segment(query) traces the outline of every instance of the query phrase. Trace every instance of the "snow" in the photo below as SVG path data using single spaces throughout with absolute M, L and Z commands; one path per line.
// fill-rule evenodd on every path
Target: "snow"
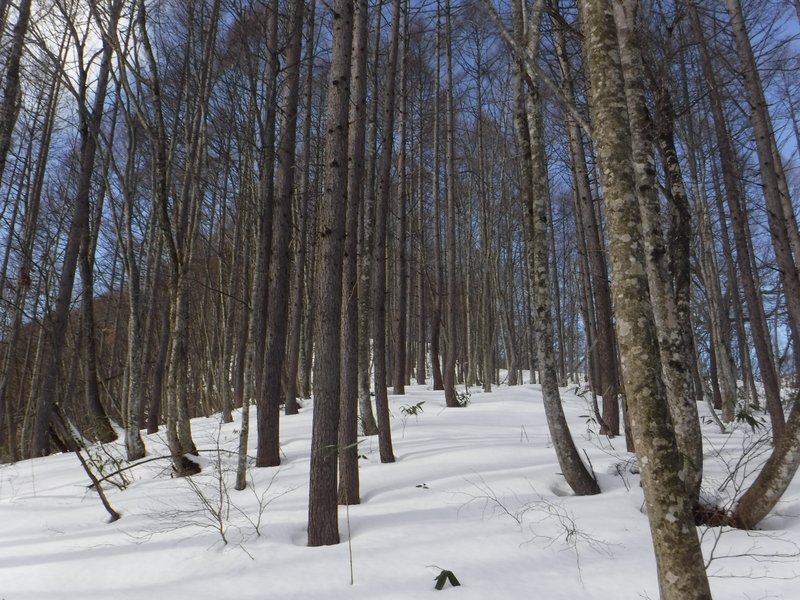
M 604 493 L 593 497 L 573 497 L 559 473 L 547 429 L 538 385 L 511 387 L 502 386 L 487 394 L 473 388 L 468 408 L 445 409 L 443 393 L 412 385 L 405 396 L 390 396 L 396 464 L 380 464 L 376 438 L 365 438 L 360 445 L 361 505 L 339 508 L 341 545 L 318 548 L 306 547 L 308 475 L 312 405 L 282 421 L 283 464 L 276 468 L 251 470 L 252 485 L 246 491 L 233 491 L 238 422 L 221 425 L 217 417 L 193 420 L 194 438 L 203 453 L 204 472 L 190 482 L 171 478 L 168 459 L 146 462 L 125 473 L 131 482 L 124 490 L 104 484 L 110 503 L 123 517 L 112 524 L 74 454 L 65 454 L 0 466 L 0 600 L 103 599 L 376 599 L 457 598 L 461 600 L 658 598 L 655 564 L 638 476 L 623 440 L 598 437 L 585 400 L 570 390 L 562 390 L 565 410 L 578 447 L 590 460 Z M 779 506 L 756 533 L 700 528 L 714 597 L 724 599 L 797 599 L 800 565 L 800 482 L 793 482 Z M 751 478 L 765 457 L 762 450 L 736 469 L 741 453 L 763 435 L 743 425 L 724 435 L 704 418 L 706 470 L 703 498 L 730 503 L 745 476 Z M 228 509 L 223 524 L 228 544 L 223 543 L 200 500 Z M 452 571 L 462 585 L 435 591 L 435 579 L 443 569 Z M 146 437 L 149 458 L 166 454 L 163 434 Z M 90 450 L 107 462 L 105 472 L 114 470 L 108 455 L 123 456 L 121 444 Z M 421 403 L 422 412 L 415 416 L 400 410 Z

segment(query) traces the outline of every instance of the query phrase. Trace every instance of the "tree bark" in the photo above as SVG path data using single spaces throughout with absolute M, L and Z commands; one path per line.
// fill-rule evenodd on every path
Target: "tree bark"
M 309 495 L 308 546 L 339 544 L 336 468 L 340 397 L 342 277 L 343 271 L 343 249 L 345 233 L 345 211 L 348 195 L 347 160 L 349 121 L 350 84 L 354 10 L 353 0 L 336 0 L 331 6 L 333 46 L 328 84 L 327 116 L 325 156 L 325 187 L 320 203 L 317 233 L 320 251 L 320 269 L 316 288 L 318 317 L 315 335 L 317 346 L 314 368 L 314 404 Z
M 794 478 L 800 465 L 800 402 L 795 402 L 789 416 L 785 430 L 777 441 L 773 450 L 755 481 L 740 498 L 733 511 L 732 522 L 740 528 L 751 529 L 758 525 L 776 505 Z
M 764 388 L 764 392 L 775 439 L 779 437 L 785 425 L 785 420 L 780 400 L 780 385 L 769 344 L 770 338 L 760 291 L 755 282 L 754 266 L 748 245 L 748 231 L 743 193 L 740 183 L 741 179 L 725 114 L 719 87 L 705 39 L 696 4 L 692 1 L 689 5 L 689 14 L 698 46 L 702 70 L 708 87 L 708 94 L 712 110 L 716 139 L 719 151 L 725 194 L 730 212 L 739 271 L 744 288 L 753 343 Z
M 127 409 L 125 414 L 126 444 L 127 460 L 132 461 L 137 460 L 145 455 L 145 448 L 140 433 L 139 414 L 144 403 L 143 366 L 144 346 L 142 320 L 141 279 L 133 232 L 134 213 L 135 207 L 134 183 L 136 151 L 138 147 L 138 137 L 135 127 L 131 127 L 128 142 L 129 151 L 126 164 L 123 194 L 123 217 L 125 237 L 124 241 L 125 265 L 128 272 L 128 364 Z
M 20 67 L 24 48 L 25 38 L 30 20 L 31 0 L 20 0 L 17 9 L 17 20 L 14 26 L 4 68 L 4 80 L 2 86 L 3 95 L 0 104 L 0 180 L 2 180 L 11 144 L 11 140 L 18 116 L 20 104 Z
M 338 494 L 339 504 L 360 504 L 358 461 L 358 338 L 358 219 L 363 197 L 365 151 L 368 36 L 368 4 L 366 0 L 358 0 L 355 4 L 355 19 L 351 65 L 351 96 L 349 120 L 347 200 L 345 220 L 345 235 L 343 269 L 341 382 L 339 436 L 339 483 Z
M 426 385 L 427 332 L 426 321 L 428 313 L 426 306 L 429 301 L 429 296 L 425 294 L 426 266 L 428 262 L 426 258 L 428 248 L 426 241 L 426 228 L 425 191 L 424 180 L 426 174 L 421 166 L 424 154 L 423 147 L 423 132 L 424 114 L 420 109 L 419 116 L 418 159 L 420 163 L 419 170 L 419 181 L 416 228 L 417 244 L 416 264 L 417 270 L 416 275 L 417 329 L 416 327 L 417 343 L 415 376 L 417 385 Z M 422 92 L 420 92 L 420 105 L 423 105 Z
M 446 182 L 446 261 L 446 331 L 447 335 L 443 371 L 443 385 L 447 407 L 459 407 L 460 405 L 456 396 L 456 361 L 458 342 L 457 318 L 458 308 L 458 299 L 456 275 L 456 249 L 457 245 L 456 234 L 455 161 L 455 125 L 452 30 L 451 0 L 445 0 L 445 57 L 446 73 L 445 108 Z
M 668 263 L 669 255 L 661 223 L 660 208 L 656 181 L 653 132 L 654 127 L 646 106 L 644 84 L 645 78 L 640 43 L 636 35 L 638 0 L 625 0 L 614 4 L 631 135 L 633 166 L 645 244 L 646 270 L 651 304 L 656 324 L 664 383 L 679 450 L 684 462 L 683 476 L 690 502 L 694 504 L 698 500 L 702 475 L 702 439 L 691 373 L 690 354 L 680 322 L 676 303 L 670 283 Z M 681 239 L 677 246 L 688 244 L 688 239 Z
M 600 492 L 597 482 L 584 465 L 573 442 L 563 410 L 559 393 L 554 351 L 547 226 L 550 195 L 547 170 L 542 101 L 538 87 L 529 86 L 526 95 L 522 83 L 523 65 L 518 62 L 515 80 L 515 121 L 521 164 L 521 191 L 523 202 L 523 226 L 532 305 L 532 314 L 536 337 L 536 350 L 544 407 L 550 434 L 563 475 L 576 495 L 592 495 Z M 539 28 L 542 11 L 536 11 L 530 19 L 529 31 L 532 38 L 525 43 L 524 6 L 522 0 L 517 0 L 514 5 L 514 27 L 515 37 L 521 45 L 526 45 L 535 57 L 538 53 Z
M 34 246 L 39 225 L 39 216 L 52 135 L 53 134 L 61 85 L 61 79 L 56 77 L 47 93 L 39 154 L 37 158 L 30 190 L 25 201 L 25 212 L 20 245 L 20 256 L 17 279 L 18 283 L 9 317 L 11 321 L 11 332 L 6 334 L 7 346 L 3 355 L 2 370 L 0 374 L 0 436 L 5 425 L 9 433 L 7 446 L 12 457 L 17 457 L 17 446 L 14 442 L 17 426 L 8 415 L 15 415 L 17 403 L 8 396 L 9 384 L 13 376 L 15 358 L 23 353 L 20 347 L 25 316 L 25 307 L 27 299 L 32 292 L 33 281 L 31 276 L 34 266 Z M 63 54 L 66 38 L 66 33 L 61 41 L 59 55 Z M 11 254 L 9 245 L 5 258 L 7 262 Z M 31 322 L 37 322 L 35 315 Z
M 290 318 L 288 347 L 287 352 L 285 414 L 290 415 L 298 413 L 299 409 L 297 401 L 297 386 L 303 311 L 307 254 L 307 243 L 310 197 L 311 143 L 311 121 L 314 80 L 313 60 L 314 54 L 312 44 L 307 44 L 305 62 L 306 74 L 304 96 L 304 119 L 303 140 L 305 140 L 302 162 L 302 170 L 298 206 L 295 212 L 298 223 L 297 250 L 295 256 L 294 279 L 292 287 L 292 308 Z M 307 20 L 308 24 L 307 38 L 313 41 L 315 34 L 316 2 L 310 2 Z
M 576 211 L 581 225 L 581 235 L 585 239 L 589 276 L 591 305 L 586 308 L 591 312 L 597 327 L 592 346 L 597 365 L 598 391 L 602 398 L 602 418 L 601 433 L 614 436 L 620 433 L 619 382 L 616 345 L 614 333 L 607 265 L 599 226 L 594 208 L 583 138 L 577 122 L 568 111 L 565 116 L 568 132 L 577 207 Z M 575 97 L 572 71 L 566 51 L 566 44 L 562 21 L 558 16 L 555 21 L 557 51 L 565 91 L 570 99 Z
M 387 223 L 391 190 L 391 168 L 395 112 L 397 64 L 400 40 L 399 30 L 401 5 L 399 0 L 394 0 L 391 32 L 384 103 L 383 150 L 379 167 L 379 186 L 375 217 L 375 236 L 373 252 L 372 291 L 373 321 L 373 349 L 375 400 L 381 462 L 394 462 L 391 433 L 390 415 L 388 401 L 388 383 L 387 372 L 388 364 L 386 348 L 386 265 Z
M 370 332 L 374 321 L 374 311 L 372 300 L 376 214 L 376 206 L 378 201 L 375 182 L 376 177 L 378 116 L 379 99 L 378 82 L 383 1 L 379 0 L 375 13 L 375 36 L 373 44 L 372 69 L 373 73 L 372 84 L 374 91 L 370 111 L 367 145 L 369 149 L 366 166 L 366 177 L 364 197 L 363 233 L 359 242 L 361 250 L 358 287 L 359 309 L 359 407 L 362 430 L 365 435 L 377 435 L 379 431 L 373 411 L 370 379 L 372 352 Z
M 253 281 L 250 343 L 256 405 L 260 406 L 267 402 L 264 396 L 264 368 L 266 364 L 267 327 L 269 294 L 270 260 L 271 259 L 275 194 L 275 136 L 278 100 L 277 81 L 279 68 L 278 29 L 279 0 L 270 0 L 267 11 L 266 32 L 267 57 L 264 76 L 268 97 L 265 104 L 263 121 L 259 119 L 261 143 L 257 197 L 258 243 Z
M 280 439 L 279 435 L 281 390 L 286 354 L 289 282 L 291 258 L 291 240 L 293 228 L 292 211 L 292 201 L 295 189 L 295 147 L 299 97 L 300 68 L 303 32 L 303 2 L 295 2 L 289 25 L 289 42 L 285 57 L 286 65 L 283 94 L 281 131 L 278 152 L 278 163 L 275 200 L 273 211 L 269 286 L 268 291 L 266 340 L 263 371 L 263 391 L 258 400 L 258 439 L 256 463 L 259 467 L 280 465 Z
M 441 104 L 440 100 L 441 90 L 440 86 L 441 76 L 441 1 L 437 0 L 436 5 L 435 79 L 434 90 L 433 143 L 432 151 L 433 155 L 433 220 L 434 285 L 431 320 L 430 357 L 434 390 L 444 390 L 444 384 L 441 363 L 440 345 L 444 299 L 443 259 L 442 255 L 440 178 L 441 164 L 440 153 L 441 127 Z
M 714 233 L 711 226 L 708 203 L 704 193 L 700 186 L 698 160 L 695 148 L 697 148 L 694 128 L 690 122 L 688 127 L 687 154 L 695 201 L 695 210 L 697 214 L 699 242 L 698 260 L 701 274 L 705 287 L 706 299 L 708 304 L 711 339 L 712 362 L 715 372 L 714 382 L 719 391 L 722 420 L 726 423 L 732 422 L 735 416 L 737 400 L 736 370 L 730 343 L 730 326 L 725 308 L 719 277 L 719 271 L 714 254 Z M 727 244 L 727 232 L 723 231 L 723 249 Z
M 735 43 L 741 66 L 746 96 L 750 107 L 750 121 L 755 135 L 756 151 L 759 161 L 761 181 L 763 188 L 770 235 L 785 299 L 791 335 L 796 354 L 800 348 L 800 274 L 797 263 L 800 258 L 800 234 L 780 154 L 777 147 L 771 119 L 761 80 L 746 27 L 740 0 L 725 0 L 731 21 Z M 775 440 L 781 435 L 782 415 L 776 415 L 779 408 L 776 404 L 769 412 L 780 428 L 773 430 Z
M 661 594 L 663 600 L 711 599 L 711 594 L 705 572 L 703 559 L 684 485 L 680 478 L 683 462 L 677 447 L 662 379 L 655 321 L 649 300 L 641 217 L 635 191 L 636 184 L 631 157 L 630 123 L 628 119 L 617 35 L 611 3 L 607 0 L 581 0 L 581 7 L 592 99 L 595 141 L 602 174 L 609 231 L 613 297 L 615 301 L 617 334 L 620 351 L 622 372 L 634 440 L 642 475 L 642 483 L 656 556 Z
M 403 50 L 400 69 L 400 89 L 397 175 L 399 179 L 397 197 L 397 249 L 396 298 L 395 317 L 396 335 L 394 361 L 393 393 L 397 395 L 405 395 L 406 363 L 407 359 L 408 293 L 408 191 L 406 167 L 407 148 L 406 143 L 408 93 L 407 88 L 408 16 L 406 11 L 403 21 Z

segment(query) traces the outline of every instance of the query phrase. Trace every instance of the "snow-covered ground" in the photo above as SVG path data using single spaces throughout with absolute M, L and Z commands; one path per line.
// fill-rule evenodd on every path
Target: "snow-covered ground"
M 474 389 L 466 409 L 445 409 L 443 393 L 411 386 L 405 396 L 391 396 L 396 464 L 380 464 L 376 438 L 360 442 L 362 504 L 340 509 L 341 545 L 319 548 L 306 547 L 308 471 L 312 406 L 282 421 L 283 463 L 279 468 L 250 470 L 254 489 L 233 491 L 237 422 L 222 426 L 216 418 L 193 420 L 194 435 L 206 467 L 192 482 L 170 478 L 169 460 L 154 460 L 126 472 L 129 484 L 124 491 L 106 483 L 107 498 L 123 518 L 112 524 L 75 456 L 68 454 L 0 466 L 0 599 L 5 600 L 362 599 L 458 598 L 464 600 L 658 598 L 655 565 L 638 477 L 622 440 L 598 438 L 585 400 L 564 389 L 564 405 L 577 444 L 591 462 L 604 493 L 594 497 L 572 497 L 560 475 L 546 425 L 538 386 L 526 385 L 485 394 Z M 763 522 L 760 532 L 700 529 L 715 599 L 799 599 L 800 591 L 800 482 L 794 481 L 775 513 Z M 704 495 L 725 501 L 765 457 L 754 452 L 739 465 L 741 453 L 756 440 L 746 425 L 725 436 L 711 423 L 704 423 L 706 466 Z M 117 444 L 90 452 L 109 472 L 122 449 Z M 462 585 L 436 591 L 434 578 L 444 569 L 452 571 Z M 162 435 L 146 438 L 149 457 L 166 454 Z M 225 543 L 209 517 L 222 506 Z M 424 402 L 415 417 L 408 408 Z

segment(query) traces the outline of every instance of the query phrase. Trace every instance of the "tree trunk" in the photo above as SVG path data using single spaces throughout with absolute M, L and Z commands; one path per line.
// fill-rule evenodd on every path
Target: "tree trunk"
M 368 36 L 368 4 L 366 0 L 358 0 L 355 4 L 355 19 L 351 65 L 351 96 L 349 120 L 347 197 L 343 267 L 340 416 L 339 429 L 339 477 L 338 502 L 343 505 L 360 503 L 358 463 L 358 335 L 358 219 L 363 197 L 365 149 Z
M 337 445 L 340 398 L 342 276 L 343 270 L 343 248 L 345 232 L 345 211 L 348 195 L 347 178 L 348 123 L 350 95 L 350 77 L 353 31 L 354 4 L 352 0 L 336 0 L 331 7 L 333 48 L 328 83 L 327 117 L 325 157 L 325 189 L 320 201 L 317 235 L 320 251 L 320 269 L 316 288 L 318 317 L 315 334 L 317 349 L 314 365 L 314 405 L 310 476 L 308 538 L 308 546 L 339 544 L 337 493 Z
M 447 407 L 459 407 L 460 405 L 456 396 L 456 359 L 458 344 L 457 322 L 458 304 L 456 273 L 456 254 L 457 242 L 456 238 L 455 159 L 455 130 L 454 90 L 452 44 L 452 27 L 451 0 L 445 0 L 445 49 L 446 83 L 445 97 L 446 105 L 445 113 L 446 175 L 446 239 L 447 243 L 446 258 L 446 330 L 447 334 L 443 373 L 443 383 Z
M 417 344 L 415 376 L 417 385 L 426 385 L 426 365 L 427 335 L 426 320 L 428 313 L 426 306 L 429 300 L 425 292 L 425 273 L 427 249 L 425 198 L 424 176 L 426 175 L 422 166 L 423 154 L 423 111 L 419 111 L 420 125 L 420 133 L 418 139 L 419 181 L 416 229 L 417 241 L 417 253 L 416 257 L 417 265 L 416 279 L 417 327 L 416 331 L 417 337 Z M 422 98 L 420 98 L 420 106 L 422 103 Z
M 270 277 L 269 276 L 266 340 L 263 370 L 263 392 L 258 398 L 258 441 L 256 463 L 259 467 L 280 465 L 280 440 L 279 435 L 281 388 L 285 361 L 288 313 L 289 275 L 291 260 L 291 238 L 293 229 L 292 210 L 292 200 L 294 192 L 295 161 L 295 144 L 298 109 L 301 55 L 303 32 L 303 2 L 295 2 L 289 26 L 289 42 L 286 54 L 286 70 L 283 93 L 281 133 L 278 151 L 278 165 L 271 240 Z
M 406 11 L 403 21 L 403 51 L 400 70 L 400 98 L 399 111 L 398 160 L 397 173 L 399 178 L 397 204 L 398 221 L 396 234 L 397 238 L 397 271 L 396 275 L 397 287 L 397 297 L 395 311 L 396 336 L 394 362 L 393 393 L 397 395 L 405 395 L 406 364 L 407 360 L 408 292 L 408 191 L 406 167 L 407 148 L 406 141 L 408 92 L 407 90 L 408 14 Z
M 252 344 L 252 353 L 255 397 L 257 406 L 266 406 L 264 371 L 266 363 L 267 327 L 269 295 L 270 261 L 272 248 L 273 222 L 275 191 L 274 169 L 276 154 L 275 144 L 278 97 L 278 85 L 277 80 L 279 68 L 278 28 L 279 6 L 278 0 L 270 0 L 267 11 L 266 30 L 267 59 L 265 66 L 264 80 L 267 87 L 268 100 L 266 101 L 263 120 L 258 120 L 261 125 L 261 154 L 259 162 L 258 197 L 257 204 L 258 238 L 257 256 L 253 282 L 250 343 Z
M 395 112 L 397 63 L 400 39 L 399 29 L 400 21 L 400 0 L 394 0 L 390 43 L 384 104 L 383 143 L 383 152 L 380 163 L 378 196 L 375 217 L 375 240 L 373 252 L 372 291 L 373 319 L 373 345 L 375 400 L 381 462 L 394 462 L 388 395 L 386 336 L 386 266 L 387 222 L 391 192 L 391 166 Z
M 436 25 L 434 95 L 433 138 L 433 178 L 433 220 L 434 284 L 431 321 L 431 331 L 430 354 L 433 384 L 433 390 L 444 390 L 444 384 L 440 358 L 440 345 L 444 296 L 443 260 L 442 255 L 440 177 L 441 165 L 440 156 L 441 106 L 440 99 L 441 91 L 440 87 L 441 75 L 441 1 L 437 0 L 436 7 Z
M 669 255 L 661 223 L 660 210 L 656 179 L 652 132 L 654 128 L 646 105 L 644 84 L 645 78 L 640 43 L 635 33 L 638 5 L 638 0 L 625 0 L 614 5 L 630 127 L 634 173 L 636 178 L 636 190 L 643 228 L 649 294 L 655 320 L 664 381 L 671 415 L 679 450 L 684 462 L 683 477 L 690 502 L 694 504 L 698 500 L 702 475 L 702 439 L 691 373 L 690 354 L 680 322 L 676 303 L 670 283 L 668 264 Z M 677 246 L 689 243 L 685 238 Z
M 596 324 L 596 332 L 592 346 L 597 365 L 598 387 L 596 391 L 602 396 L 602 417 L 601 434 L 615 436 L 620 434 L 619 379 L 607 265 L 599 227 L 594 209 L 583 138 L 578 123 L 567 111 L 565 117 L 568 133 L 577 208 L 576 214 L 581 225 L 580 235 L 585 240 L 591 305 L 586 307 Z M 575 97 L 572 71 L 566 51 L 566 44 L 562 21 L 558 16 L 555 23 L 557 50 L 565 91 L 570 99 Z
M 689 5 L 689 14 L 696 39 L 698 43 L 701 65 L 708 89 L 720 159 L 726 198 L 729 206 L 740 276 L 744 289 L 750 320 L 750 327 L 766 398 L 766 403 L 773 429 L 773 438 L 777 440 L 785 425 L 785 420 L 780 400 L 780 384 L 775 368 L 769 344 L 771 338 L 767 326 L 760 290 L 756 285 L 753 265 L 748 244 L 748 232 L 743 194 L 740 183 L 741 179 L 718 85 L 696 6 L 693 1 Z
M 313 44 L 307 44 L 305 61 L 306 74 L 304 96 L 304 119 L 303 140 L 305 140 L 302 163 L 302 169 L 298 207 L 295 212 L 298 223 L 297 250 L 295 256 L 294 279 L 292 287 L 292 306 L 289 329 L 289 338 L 287 352 L 285 415 L 298 414 L 297 393 L 297 386 L 303 311 L 307 254 L 307 239 L 310 197 L 311 143 L 311 121 L 314 77 L 313 64 Z M 312 41 L 315 37 L 315 25 L 316 3 L 311 1 L 309 8 L 307 38 Z
M 576 495 L 592 495 L 600 492 L 597 482 L 583 464 L 572 439 L 564 413 L 559 392 L 553 344 L 553 331 L 547 229 L 550 195 L 547 170 L 542 101 L 539 88 L 529 85 L 526 96 L 522 81 L 522 71 L 525 67 L 518 62 L 519 73 L 515 76 L 515 105 L 514 118 L 521 163 L 521 180 L 520 187 L 523 203 L 525 246 L 532 301 L 532 314 L 536 336 L 536 348 L 543 400 L 549 431 L 563 475 Z M 536 11 L 530 21 L 531 39 L 525 44 L 524 7 L 522 0 L 517 0 L 514 5 L 514 23 L 515 37 L 521 45 L 527 45 L 533 56 L 538 55 L 539 31 L 541 11 Z
M 733 511 L 732 521 L 736 526 L 746 529 L 754 528 L 776 505 L 794 478 L 800 465 L 800 402 L 796 401 L 790 413 L 785 431 L 777 441 L 773 450 L 755 481 L 740 498 Z
M 796 263 L 800 258 L 800 234 L 780 155 L 777 146 L 766 99 L 750 41 L 746 28 L 740 0 L 726 0 L 743 77 L 745 91 L 751 111 L 749 117 L 755 136 L 756 150 L 759 160 L 761 181 L 764 193 L 768 224 L 780 279 L 783 289 L 792 339 L 796 354 L 800 348 L 800 272 Z M 778 429 L 773 428 L 774 439 L 778 439 L 781 433 L 783 414 L 778 418 L 777 411 L 781 409 L 776 404 L 771 410 L 768 403 L 769 414 L 776 413 L 772 420 L 778 422 Z
M 479 112 L 477 121 L 478 165 L 479 174 L 478 187 L 480 242 L 480 259 L 481 279 L 480 302 L 481 306 L 479 323 L 480 337 L 480 376 L 484 393 L 491 392 L 494 368 L 495 331 L 493 293 L 491 282 L 492 254 L 490 237 L 491 233 L 489 193 L 485 179 L 486 175 L 485 137 L 483 109 L 483 81 L 484 73 L 480 44 L 476 44 L 476 71 L 475 75 L 476 97 Z
M 18 5 L 18 10 L 17 20 L 13 29 L 9 48 L 5 57 L 6 63 L 4 67 L 4 81 L 2 87 L 3 95 L 0 104 L 0 180 L 2 180 L 20 105 L 20 66 L 24 48 L 24 44 L 30 18 L 31 6 L 31 0 L 22 0 Z
M 111 68 L 112 48 L 110 40 L 104 39 L 101 61 L 97 77 L 93 105 L 91 111 L 85 106 L 81 106 L 82 128 L 80 171 L 71 224 L 60 277 L 55 307 L 46 319 L 50 351 L 47 357 L 42 378 L 41 399 L 37 406 L 33 433 L 32 452 L 33 456 L 42 456 L 49 451 L 48 437 L 56 403 L 58 377 L 64 344 L 75 276 L 81 243 L 88 231 L 91 187 L 97 152 L 97 142 L 104 112 L 104 105 Z M 111 8 L 108 27 L 110 32 L 115 32 L 122 6 L 122 0 L 115 0 Z
M 359 408 L 362 430 L 365 435 L 377 435 L 379 431 L 372 408 L 372 398 L 370 381 L 372 352 L 370 332 L 374 319 L 374 311 L 372 301 L 376 217 L 377 193 L 375 188 L 377 153 L 377 126 L 379 102 L 378 81 L 383 1 L 379 1 L 375 11 L 375 36 L 373 44 L 372 70 L 373 74 L 372 84 L 374 89 L 370 113 L 367 145 L 370 149 L 367 157 L 363 224 L 363 234 L 360 240 L 361 255 L 360 259 L 358 292 L 359 302 Z
M 125 236 L 124 244 L 125 258 L 125 265 L 128 272 L 128 364 L 127 409 L 125 415 L 127 461 L 133 461 L 145 456 L 145 448 L 140 433 L 139 414 L 144 403 L 143 366 L 144 345 L 142 321 L 141 280 L 135 241 L 133 236 L 134 210 L 134 180 L 136 151 L 138 147 L 138 137 L 135 130 L 132 126 L 128 140 L 128 155 L 125 173 L 123 217 Z
M 89 221 L 90 216 L 87 212 L 87 221 L 84 225 L 84 231 L 79 252 L 79 264 L 83 301 L 81 307 L 81 339 L 85 356 L 84 363 L 84 394 L 87 412 L 91 422 L 91 434 L 99 441 L 103 443 L 114 441 L 117 437 L 100 399 L 100 392 L 98 384 L 97 345 L 95 334 L 94 295 L 94 242 L 92 238 L 92 228 Z M 98 212 L 103 211 L 100 206 Z
M 41 136 L 40 150 L 37 159 L 30 190 L 25 201 L 25 213 L 20 244 L 20 255 L 17 280 L 17 287 L 9 317 L 11 321 L 11 332 L 5 334 L 7 345 L 3 355 L 2 370 L 0 374 L 0 437 L 5 424 L 9 433 L 7 446 L 13 458 L 18 454 L 15 442 L 17 425 L 13 421 L 17 402 L 8 397 L 8 387 L 13 375 L 15 358 L 22 353 L 20 346 L 27 299 L 31 293 L 32 280 L 31 275 L 34 265 L 34 245 L 39 225 L 39 216 L 47 166 L 61 85 L 60 78 L 56 78 L 48 92 Z M 5 261 L 9 259 L 11 254 L 9 243 Z M 30 322 L 37 322 L 35 315 Z
M 602 174 L 609 231 L 613 295 L 615 300 L 617 335 L 620 350 L 622 373 L 633 435 L 642 475 L 642 483 L 656 556 L 661 594 L 663 600 L 711 599 L 704 567 L 703 557 L 681 475 L 683 464 L 676 442 L 662 379 L 654 316 L 649 302 L 640 211 L 636 197 L 636 183 L 631 158 L 631 142 L 619 48 L 611 3 L 607 0 L 582 0 L 581 5 L 593 109 L 595 142 Z

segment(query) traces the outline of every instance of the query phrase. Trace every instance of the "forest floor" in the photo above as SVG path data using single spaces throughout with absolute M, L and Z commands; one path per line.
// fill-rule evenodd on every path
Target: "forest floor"
M 239 422 L 221 425 L 218 418 L 196 419 L 192 424 L 196 444 L 202 449 L 203 473 L 189 480 L 171 479 L 168 460 L 153 460 L 125 472 L 124 490 L 106 482 L 108 500 L 123 517 L 112 524 L 73 453 L 0 466 L 0 600 L 177 600 L 388 599 L 447 598 L 463 600 L 658 598 L 655 564 L 635 461 L 625 450 L 624 439 L 599 437 L 586 400 L 569 387 L 561 391 L 575 441 L 595 472 L 603 494 L 592 497 L 573 497 L 561 477 L 548 434 L 538 385 L 499 387 L 489 394 L 473 388 L 467 408 L 445 409 L 443 393 L 417 386 L 408 387 L 406 396 L 390 396 L 396 464 L 380 464 L 376 437 L 360 441 L 361 505 L 339 508 L 341 544 L 317 549 L 305 546 L 312 402 L 296 416 L 282 418 L 283 464 L 276 468 L 250 470 L 251 484 L 244 492 L 233 490 Z M 753 532 L 699 528 L 715 599 L 800 599 L 800 481 L 798 477 L 774 512 Z M 708 419 L 702 419 L 705 442 L 704 498 L 724 506 L 735 500 L 737 490 L 752 477 L 770 450 L 764 432 L 739 423 L 725 435 Z M 109 474 L 122 460 L 124 447 L 117 443 L 90 449 L 91 458 Z M 159 433 L 145 438 L 149 457 L 166 456 L 164 436 Z M 436 577 L 449 570 L 462 585 L 435 591 Z

